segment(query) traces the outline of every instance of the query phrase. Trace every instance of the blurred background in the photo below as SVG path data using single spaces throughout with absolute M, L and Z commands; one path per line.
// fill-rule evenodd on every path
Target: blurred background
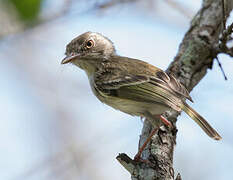
M 0 180 L 95 180 L 100 179 L 127 180 L 131 177 L 115 158 L 120 152 L 124 152 L 133 157 L 137 151 L 138 142 L 143 123 L 139 119 L 115 110 L 99 102 L 91 92 L 85 73 L 81 70 L 71 65 L 59 65 L 64 56 L 65 47 L 73 38 L 87 31 L 99 32 L 111 39 L 115 44 L 118 54 L 144 60 L 165 70 L 176 54 L 180 43 L 189 26 L 191 19 L 201 6 L 201 0 L 184 1 L 180 0 L 88 0 L 0 0 L 0 142 Z M 194 101 L 193 107 L 205 117 L 219 132 L 224 139 L 219 142 L 214 141 L 205 135 L 199 127 L 188 117 L 182 113 L 177 123 L 178 129 L 177 145 L 175 149 L 174 166 L 176 173 L 180 172 L 183 178 L 191 180 L 202 179 L 207 180 L 232 178 L 233 146 L 233 133 L 231 129 L 233 125 L 233 59 L 225 55 L 218 56 L 229 80 L 225 81 L 216 62 L 205 78 L 199 83 L 191 93 Z M 228 20 L 228 24 L 233 21 L 232 17 Z

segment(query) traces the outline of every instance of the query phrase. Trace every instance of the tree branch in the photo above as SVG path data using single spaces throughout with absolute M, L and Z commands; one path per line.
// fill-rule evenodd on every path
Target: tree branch
M 219 37 L 223 29 L 223 19 L 228 16 L 233 8 L 233 0 L 225 0 L 224 12 L 225 16 L 223 18 L 222 5 L 222 1 L 216 0 L 204 0 L 201 8 L 194 18 L 193 18 L 189 29 L 185 35 L 181 44 L 180 45 L 179 50 L 173 62 L 168 66 L 167 72 L 173 74 L 181 83 L 185 85 L 188 90 L 191 91 L 207 73 L 207 69 L 212 69 L 213 62 L 217 55 L 215 49 L 219 44 Z M 174 129 L 168 129 L 163 127 L 159 130 L 158 134 L 154 135 L 151 142 L 142 154 L 142 158 L 151 162 L 149 163 L 138 163 L 135 165 L 131 165 L 137 163 L 130 160 L 124 154 L 124 158 L 118 156 L 118 160 L 120 159 L 121 164 L 130 172 L 133 180 L 140 180 L 144 179 L 153 180 L 182 180 L 179 173 L 175 179 L 174 177 L 173 162 L 173 154 L 176 138 L 176 124 L 178 113 L 174 111 L 166 112 L 166 116 L 174 125 Z M 151 125 L 145 120 L 139 143 L 140 147 L 151 132 Z M 133 168 L 133 170 L 128 170 Z

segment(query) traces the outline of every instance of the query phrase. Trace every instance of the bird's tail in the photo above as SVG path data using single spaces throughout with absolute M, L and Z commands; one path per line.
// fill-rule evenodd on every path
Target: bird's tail
M 181 109 L 193 119 L 205 132 L 207 135 L 216 140 L 220 140 L 221 138 L 221 137 L 216 131 L 216 130 L 212 128 L 208 122 L 199 114 L 192 108 L 186 103 L 184 102 L 181 107 Z

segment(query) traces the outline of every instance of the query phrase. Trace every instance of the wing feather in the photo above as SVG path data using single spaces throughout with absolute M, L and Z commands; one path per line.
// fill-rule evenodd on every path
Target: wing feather
M 135 75 L 123 73 L 119 73 L 120 71 L 115 70 L 117 69 L 111 70 L 109 70 L 105 69 L 105 71 L 99 72 L 96 75 L 94 79 L 96 86 L 102 89 L 117 89 L 124 86 L 128 86 L 135 85 L 143 83 L 148 82 L 150 81 L 149 77 L 141 75 Z
M 136 99 L 139 101 L 146 101 L 150 102 L 154 101 L 164 103 L 170 106 L 175 103 L 179 103 L 180 99 L 188 99 L 192 101 L 191 97 L 190 97 L 188 92 L 183 85 L 176 80 L 173 76 L 166 74 L 163 70 L 152 71 L 153 74 L 131 73 L 125 69 L 123 70 L 119 68 L 116 67 L 112 68 L 105 68 L 104 71 L 100 71 L 96 73 L 94 79 L 95 87 L 104 93 L 111 95 L 117 96 L 120 98 Z
M 152 78 L 151 77 L 152 81 L 156 81 L 157 83 L 162 85 L 163 86 L 167 88 L 167 90 L 171 91 L 177 95 L 184 98 L 189 99 L 192 103 L 193 101 L 191 97 L 190 97 L 189 93 L 185 87 L 179 82 L 177 80 L 174 76 L 170 75 L 169 75 L 163 71 L 159 71 L 155 74 L 158 76 Z

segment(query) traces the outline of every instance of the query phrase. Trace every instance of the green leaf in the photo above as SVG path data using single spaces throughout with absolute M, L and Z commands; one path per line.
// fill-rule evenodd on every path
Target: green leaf
M 21 20 L 28 25 L 32 25 L 33 24 L 38 20 L 38 16 L 40 12 L 42 3 L 43 0 L 8 0 L 15 8 Z

